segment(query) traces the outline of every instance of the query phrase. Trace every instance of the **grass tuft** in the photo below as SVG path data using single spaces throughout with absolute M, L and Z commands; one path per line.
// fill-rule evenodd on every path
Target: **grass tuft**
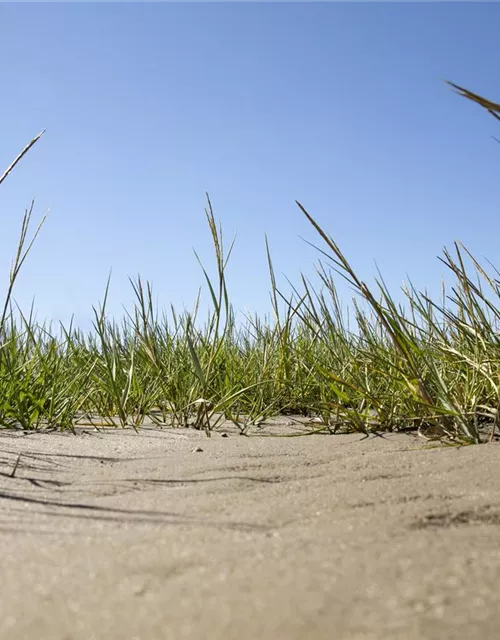
M 266 238 L 266 251 L 270 282 L 271 318 L 247 317 L 237 324 L 225 274 L 235 242 L 227 248 L 207 194 L 206 220 L 214 251 L 216 278 L 212 278 L 197 256 L 210 297 L 211 311 L 203 323 L 199 317 L 197 300 L 192 312 L 159 312 L 153 303 L 153 286 L 139 277 L 131 282 L 136 301 L 120 323 L 108 317 L 106 309 L 110 280 L 106 284 L 103 301 L 94 311 L 93 329 L 85 334 L 71 324 L 56 331 L 36 319 L 32 308 L 27 316 L 14 304 L 13 295 L 18 275 L 46 218 L 42 219 L 29 239 L 33 205 L 25 212 L 0 319 L 0 427 L 16 429 L 75 429 L 78 424 L 140 427 L 146 418 L 158 425 L 200 428 L 208 435 L 226 419 L 232 422 L 245 434 L 271 416 L 293 414 L 315 418 L 308 432 L 365 432 L 415 430 L 428 439 L 440 438 L 455 444 L 478 443 L 498 436 L 500 404 L 500 273 L 491 265 L 483 265 L 462 245 L 457 243 L 440 258 L 454 278 L 454 284 L 437 299 L 416 290 L 411 282 L 402 288 L 403 304 L 396 301 L 379 273 L 371 287 L 361 280 L 343 252 L 300 202 L 296 203 L 320 239 L 317 287 L 303 275 L 298 285 L 291 284 L 291 294 L 286 296 L 278 289 L 270 247 Z M 337 288 L 338 277 L 348 282 L 356 295 L 347 309 L 342 305 Z M 25 148 L 0 179 L 0 184 L 41 135 Z M 499 105 L 482 102 L 490 112 Z

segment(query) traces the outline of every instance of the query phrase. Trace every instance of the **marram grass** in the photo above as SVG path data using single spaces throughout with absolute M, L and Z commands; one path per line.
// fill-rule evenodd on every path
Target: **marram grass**
M 233 421 L 243 433 L 272 415 L 293 414 L 315 417 L 314 431 L 336 432 L 357 431 L 364 433 L 413 429 L 459 443 L 477 443 L 498 436 L 500 400 L 500 276 L 494 267 L 485 268 L 458 242 L 440 258 L 454 276 L 454 284 L 437 300 L 417 291 L 411 284 L 403 288 L 406 304 L 397 304 L 380 276 L 371 289 L 361 281 L 340 248 L 299 202 L 298 207 L 318 234 L 321 261 L 318 266 L 319 288 L 303 277 L 289 298 L 282 295 L 276 284 L 271 254 L 267 246 L 273 320 L 251 316 L 237 324 L 226 284 L 226 271 L 232 245 L 227 252 L 209 200 L 206 215 L 215 253 L 217 279 L 213 281 L 201 264 L 211 301 L 209 318 L 202 323 L 197 312 L 156 312 L 151 284 L 140 279 L 131 282 L 137 300 L 120 323 L 108 318 L 105 310 L 109 281 L 102 305 L 94 310 L 94 329 L 86 334 L 72 326 L 61 328 L 58 333 L 17 310 L 12 298 L 16 279 L 44 220 L 28 240 L 33 206 L 25 214 L 0 318 L 0 427 L 15 429 L 73 429 L 83 423 L 138 427 L 147 419 L 159 425 L 190 426 L 210 432 L 223 420 Z M 342 276 L 357 293 L 347 314 L 343 311 L 335 284 Z M 1 177 L 1 181 L 40 136 L 36 137 Z

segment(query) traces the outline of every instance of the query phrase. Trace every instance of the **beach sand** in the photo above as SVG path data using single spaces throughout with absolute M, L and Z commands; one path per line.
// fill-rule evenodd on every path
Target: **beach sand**
M 500 637 L 500 499 L 499 446 L 437 447 L 410 435 L 396 434 L 366 438 L 359 434 L 281 438 L 269 437 L 214 433 L 211 438 L 191 429 L 144 429 L 135 434 L 132 430 L 85 431 L 76 435 L 0 433 L 0 546 L 1 564 L 0 637 L 11 640 L 169 639 L 228 640 L 494 639 Z M 21 457 L 14 477 L 10 477 L 19 453 Z

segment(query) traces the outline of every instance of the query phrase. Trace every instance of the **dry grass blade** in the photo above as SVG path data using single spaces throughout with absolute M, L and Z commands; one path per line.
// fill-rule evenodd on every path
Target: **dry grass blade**
M 9 476 L 10 478 L 14 478 L 19 465 L 21 459 L 22 453 L 19 453 L 14 466 Z
M 445 81 L 452 87 L 453 87 L 458 94 L 478 104 L 485 109 L 494 117 L 500 121 L 500 103 L 493 102 L 454 83 L 449 81 Z
M 21 152 L 6 170 L 0 177 L 0 185 L 4 181 L 18 163 L 24 156 L 34 145 L 42 136 L 46 132 L 43 130 L 34 138 L 30 142 Z

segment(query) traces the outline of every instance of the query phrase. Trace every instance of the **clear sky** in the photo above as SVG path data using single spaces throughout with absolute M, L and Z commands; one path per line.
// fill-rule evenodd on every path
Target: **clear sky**
M 277 272 L 296 281 L 301 271 L 312 276 L 316 254 L 299 236 L 316 241 L 315 235 L 293 202 L 298 198 L 338 242 L 364 279 L 371 279 L 376 261 L 390 286 L 397 287 L 408 273 L 419 287 L 438 287 L 444 268 L 436 258 L 443 246 L 460 239 L 480 256 L 485 255 L 499 266 L 500 147 L 490 136 L 500 136 L 500 125 L 483 110 L 453 93 L 443 82 L 446 78 L 500 102 L 498 39 L 500 4 L 476 3 L 0 3 L 0 173 L 35 134 L 46 127 L 47 133 L 0 188 L 0 270 L 5 284 L 23 210 L 34 197 L 38 217 L 50 208 L 49 218 L 18 285 L 16 298 L 25 309 L 34 295 L 39 317 L 68 320 L 72 313 L 85 326 L 112 270 L 111 310 L 117 313 L 134 298 L 127 277 L 139 274 L 153 282 L 161 306 L 190 307 L 203 280 L 192 249 L 212 268 L 210 239 L 204 217 L 205 191 L 209 192 L 228 241 L 236 234 L 236 246 L 228 269 L 232 300 L 237 309 L 269 311 L 269 286 L 263 238 L 267 232 Z

